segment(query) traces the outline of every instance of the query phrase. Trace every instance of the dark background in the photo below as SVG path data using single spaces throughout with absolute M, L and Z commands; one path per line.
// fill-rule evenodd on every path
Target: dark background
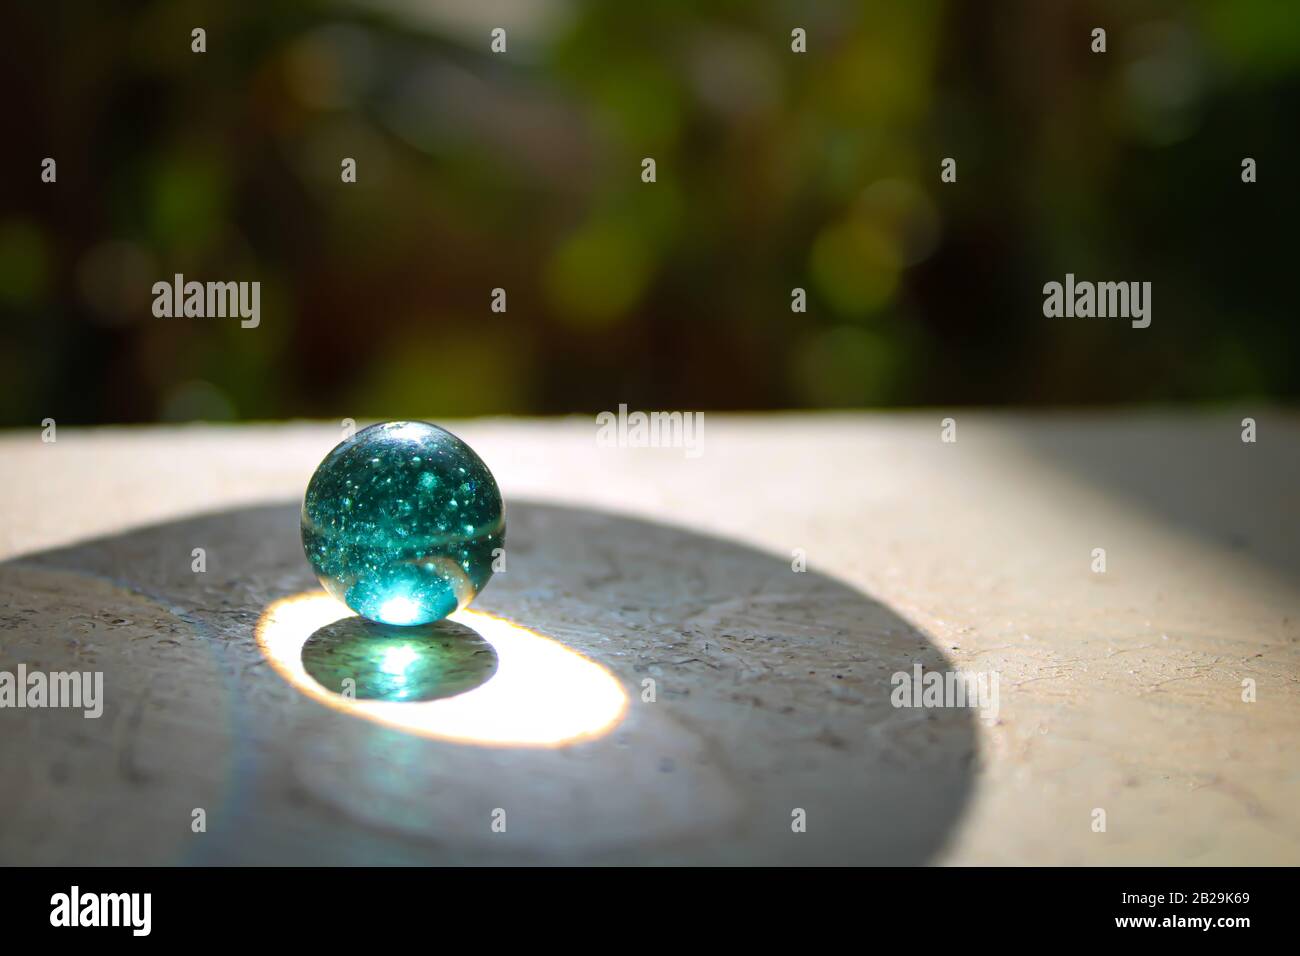
M 712 410 L 948 404 L 1039 405 L 1296 399 L 1296 154 L 1300 112 L 1300 7 L 1284 0 L 1072 2 L 575 2 L 371 0 L 339 4 L 175 2 L 9 4 L 0 38 L 5 111 L 0 183 L 0 425 L 322 417 L 414 417 L 672 408 Z M 1152 327 L 1136 331 L 1123 319 L 1044 319 L 1041 287 L 1069 271 L 1081 279 L 1153 282 Z M 154 318 L 151 286 L 179 271 L 188 279 L 262 282 L 261 327 L 246 330 L 234 319 Z M 507 28 L 508 53 L 489 52 L 489 31 Z M 940 160 L 958 159 L 958 183 L 940 183 Z M 39 182 L 43 157 L 58 160 L 58 184 Z M 340 183 L 342 157 L 358 160 L 358 183 Z M 1108 53 L 1090 53 L 1091 29 L 1107 28 Z M 790 312 L 793 286 L 808 289 L 808 313 Z M 808 53 L 790 52 L 790 29 L 807 29 Z M 641 183 L 640 160 L 655 157 L 659 182 Z M 492 288 L 507 289 L 508 313 L 489 310 Z M 1258 160 L 1258 183 L 1241 183 L 1244 156 Z M 207 29 L 207 53 L 190 52 L 194 26 Z

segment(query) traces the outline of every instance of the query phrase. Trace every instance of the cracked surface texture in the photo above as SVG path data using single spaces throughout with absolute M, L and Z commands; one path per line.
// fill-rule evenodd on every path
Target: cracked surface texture
M 453 426 L 490 465 L 512 507 L 508 564 L 474 606 L 539 630 L 610 669 L 632 701 L 625 719 L 604 738 L 557 750 L 488 749 L 415 737 L 322 707 L 283 681 L 257 649 L 251 631 L 269 602 L 317 587 L 298 544 L 298 494 L 340 434 L 332 425 L 60 430 L 57 445 L 42 445 L 37 430 L 0 436 L 8 488 L 0 524 L 0 668 L 95 669 L 105 672 L 104 717 L 0 709 L 0 860 L 17 863 L 807 862 L 1201 864 L 1300 863 L 1300 617 L 1297 470 L 1300 423 L 1287 412 L 1253 409 L 1232 414 L 958 415 L 959 441 L 940 442 L 940 413 L 711 417 L 702 457 L 684 460 L 679 449 L 599 449 L 592 420 L 463 422 Z M 999 714 L 892 708 L 890 675 L 919 663 L 926 669 L 999 672 Z M 1259 443 L 1240 442 L 1242 415 L 1259 420 Z M 190 833 L 190 812 L 207 808 L 208 833 Z M 508 833 L 489 831 L 494 807 L 509 811 Z M 806 810 L 807 833 L 791 833 L 792 809 Z M 319 668 L 333 667 L 338 645 L 322 644 Z M 206 572 L 192 571 L 192 549 L 206 548 Z M 1106 549 L 1106 573 L 1092 571 L 1094 548 Z M 1094 809 L 1106 810 L 1106 832 L 1093 832 Z M 791 570 L 795 549 L 806 555 L 806 573 Z

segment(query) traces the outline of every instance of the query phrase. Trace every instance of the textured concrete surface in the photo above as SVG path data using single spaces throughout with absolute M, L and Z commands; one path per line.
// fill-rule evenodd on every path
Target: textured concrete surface
M 494 578 L 475 606 L 557 640 L 609 669 L 628 692 L 627 716 L 597 739 L 554 749 L 474 746 L 405 733 L 323 705 L 287 683 L 258 647 L 253 628 L 272 601 L 315 589 L 297 540 L 296 509 L 311 470 L 341 435 L 333 424 L 59 430 L 56 444 L 42 444 L 39 429 L 0 436 L 6 495 L 0 507 L 0 669 L 103 670 L 106 702 L 99 721 L 66 710 L 0 710 L 0 862 L 774 862 L 1206 864 L 1300 862 L 1300 587 L 1300 422 L 1292 413 L 1245 408 L 1208 416 L 1156 412 L 1027 416 L 953 412 L 707 417 L 701 457 L 678 450 L 597 448 L 593 420 L 443 422 L 472 444 L 497 475 L 508 504 L 507 572 Z M 965 709 L 901 709 L 890 706 L 891 674 L 924 668 L 997 672 L 1001 686 L 996 720 Z M 1258 419 L 1258 442 L 1241 443 L 1242 416 Z M 940 442 L 940 419 L 957 418 L 957 442 Z M 194 547 L 207 550 L 207 572 L 191 571 Z M 207 833 L 191 832 L 194 808 L 206 811 Z M 1106 573 L 1093 573 L 1093 549 L 1106 549 Z M 807 832 L 791 832 L 794 809 L 805 811 Z M 497 808 L 509 815 L 504 834 L 490 827 Z M 791 571 L 795 549 L 806 554 L 807 573 Z

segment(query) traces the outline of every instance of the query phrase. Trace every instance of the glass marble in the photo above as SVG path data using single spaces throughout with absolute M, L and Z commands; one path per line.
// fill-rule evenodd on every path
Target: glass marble
M 493 575 L 494 550 L 504 547 L 504 508 L 499 488 L 489 469 L 467 444 L 443 429 L 422 421 L 385 422 L 362 429 L 333 449 L 319 465 L 309 483 L 301 510 L 302 543 L 308 560 L 324 588 L 359 615 L 388 625 L 418 625 L 437 621 L 470 603 Z

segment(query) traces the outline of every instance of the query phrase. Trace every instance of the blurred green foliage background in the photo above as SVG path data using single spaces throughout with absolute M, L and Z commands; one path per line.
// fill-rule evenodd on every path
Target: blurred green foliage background
M 1300 9 L 1287 0 L 1068 2 L 571 2 L 527 0 L 168 3 L 43 2 L 10 6 L 0 42 L 6 109 L 0 216 L 0 425 L 207 419 L 439 417 L 492 413 L 558 413 L 616 408 L 753 409 L 915 404 L 1068 404 L 1297 397 L 1296 184 L 1300 100 Z M 1044 319 L 1041 286 L 1069 272 L 1082 279 L 1152 281 L 1153 325 L 1139 332 L 1122 320 Z M 180 271 L 187 279 L 261 281 L 262 325 L 246 331 L 236 320 L 154 318 L 151 285 Z M 58 184 L 39 182 L 43 157 L 58 159 Z M 1091 29 L 1108 29 L 1108 53 L 1090 53 Z M 489 32 L 507 28 L 508 53 L 490 53 Z M 958 182 L 940 183 L 940 160 L 957 158 Z M 808 53 L 790 52 L 791 28 L 807 29 Z M 358 183 L 340 182 L 341 158 L 357 159 Z M 1259 183 L 1241 183 L 1240 161 L 1258 160 Z M 207 53 L 191 53 L 190 30 L 207 29 Z M 808 289 L 807 313 L 790 311 L 793 287 Z M 508 291 L 507 313 L 489 310 L 494 287 Z M 645 156 L 657 159 L 657 183 L 640 181 Z

